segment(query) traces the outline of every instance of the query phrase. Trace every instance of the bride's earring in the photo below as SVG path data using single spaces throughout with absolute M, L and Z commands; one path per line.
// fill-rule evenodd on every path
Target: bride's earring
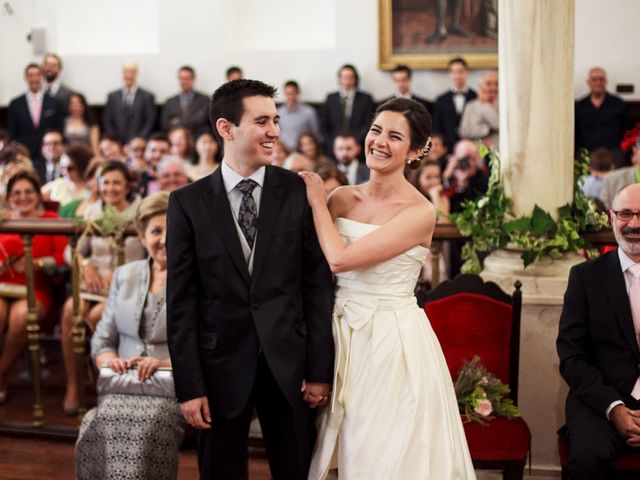
M 418 157 L 413 158 L 409 157 L 410 158 L 407 158 L 406 164 L 409 168 L 416 169 L 420 162 L 420 158 Z

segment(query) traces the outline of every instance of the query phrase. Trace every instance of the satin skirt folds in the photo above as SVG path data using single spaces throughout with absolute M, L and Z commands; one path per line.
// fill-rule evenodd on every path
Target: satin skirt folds
M 336 368 L 333 403 L 325 408 L 319 418 L 319 434 L 309 476 L 310 480 L 333 478 L 352 480 L 476 479 L 458 410 L 452 382 L 439 344 L 422 309 L 418 308 L 414 296 L 373 295 L 338 287 L 333 321 L 334 337 L 336 345 Z

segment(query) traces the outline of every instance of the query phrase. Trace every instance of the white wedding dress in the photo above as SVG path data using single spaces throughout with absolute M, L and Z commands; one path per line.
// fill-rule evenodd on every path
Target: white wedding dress
M 428 248 L 417 246 L 392 259 L 368 268 L 337 274 L 337 286 L 333 320 L 333 331 L 336 348 L 335 373 L 332 402 L 320 415 L 318 436 L 308 480 L 334 479 L 347 480 L 439 480 L 476 479 L 458 409 L 452 381 L 441 348 L 424 312 L 417 304 L 413 292 L 420 270 L 428 253 Z M 339 217 L 335 224 L 344 239 L 350 243 L 379 227 Z

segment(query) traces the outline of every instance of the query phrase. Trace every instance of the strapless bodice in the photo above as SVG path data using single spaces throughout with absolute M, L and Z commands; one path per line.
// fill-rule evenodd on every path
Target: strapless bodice
M 393 297 L 413 295 L 414 289 L 421 269 L 429 252 L 426 247 L 418 245 L 388 260 L 372 266 L 351 271 L 336 274 L 338 288 L 350 291 Z M 381 226 L 359 222 L 339 216 L 335 222 L 336 227 L 344 240 L 350 244 Z

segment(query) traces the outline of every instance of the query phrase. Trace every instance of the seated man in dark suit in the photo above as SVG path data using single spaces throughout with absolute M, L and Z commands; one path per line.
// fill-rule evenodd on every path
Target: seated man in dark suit
M 566 467 L 569 479 L 609 479 L 612 462 L 622 454 L 640 447 L 640 352 L 638 346 L 640 326 L 640 183 L 622 188 L 615 197 L 610 214 L 618 249 L 588 262 L 573 266 L 565 295 L 557 342 L 561 373 L 570 388 L 566 403 L 566 426 L 563 431 L 569 443 L 570 451 Z
M 123 144 L 128 143 L 131 138 L 137 136 L 147 138 L 154 129 L 156 122 L 156 112 L 153 94 L 137 86 L 136 82 L 138 73 L 137 64 L 128 61 L 123 67 L 123 77 L 124 83 L 123 87 L 109 93 L 103 114 L 104 134 L 118 137 Z
M 453 84 L 453 88 L 438 97 L 435 102 L 433 109 L 433 124 L 432 131 L 436 133 L 440 133 L 444 135 L 448 149 L 452 151 L 456 143 L 460 138 L 458 131 L 463 111 L 466 104 L 477 97 L 476 92 L 467 86 L 468 70 L 468 63 L 462 58 L 458 57 L 451 60 L 448 65 L 448 69 L 449 75 Z
M 32 63 L 25 68 L 25 76 L 28 87 L 27 92 L 13 99 L 10 103 L 7 110 L 7 123 L 10 134 L 13 139 L 23 144 L 28 148 L 32 160 L 36 163 L 41 160 L 40 151 L 44 134 L 49 130 L 63 131 L 63 114 L 62 109 L 58 101 L 41 91 L 42 73 L 39 65 Z
M 411 88 L 412 70 L 406 65 L 397 65 L 392 72 L 392 78 L 396 87 L 396 92 L 391 96 L 386 98 L 379 102 L 381 104 L 394 98 L 403 98 L 412 99 L 424 105 L 430 114 L 433 110 L 433 104 L 427 100 L 414 94 Z
M 324 136 L 328 153 L 333 150 L 333 143 L 336 136 L 341 131 L 348 130 L 354 134 L 358 142 L 362 146 L 375 112 L 375 104 L 370 94 L 358 90 L 359 78 L 357 71 L 353 65 L 346 64 L 341 67 L 338 73 L 340 87 L 339 91 L 329 94 L 325 101 L 323 109 L 323 120 Z
M 208 96 L 194 90 L 195 70 L 189 66 L 182 66 L 179 70 L 178 75 L 178 79 L 181 89 L 180 93 L 168 99 L 163 107 L 160 121 L 162 130 L 166 132 L 173 126 L 183 126 L 187 128 L 195 135 L 205 129 L 209 129 L 208 120 Z

